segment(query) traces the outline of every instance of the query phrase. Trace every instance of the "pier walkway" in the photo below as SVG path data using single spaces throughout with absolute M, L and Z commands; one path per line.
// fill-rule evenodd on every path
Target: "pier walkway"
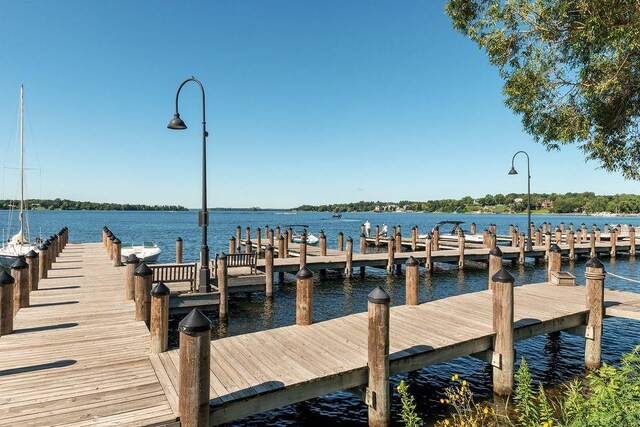
M 149 425 L 173 423 L 177 418 L 148 358 L 149 332 L 144 322 L 134 322 L 135 303 L 124 298 L 125 267 L 113 268 L 105 254 L 101 243 L 89 244 L 68 244 L 49 272 L 49 278 L 40 280 L 38 290 L 30 292 L 30 306 L 19 310 L 14 319 L 14 333 L 0 337 L 0 425 L 14 426 L 89 425 Z
M 291 326 L 215 340 L 211 344 L 210 374 L 211 424 L 219 424 L 340 390 L 356 388 L 367 384 L 367 355 L 368 313 L 359 313 L 306 326 Z M 395 375 L 463 356 L 481 353 L 492 349 L 494 336 L 492 325 L 492 295 L 490 290 L 451 297 L 414 306 L 392 306 L 390 313 L 390 374 Z M 547 333 L 578 327 L 586 323 L 585 288 L 581 286 L 558 286 L 546 283 L 515 287 L 515 312 L 514 339 L 520 340 Z M 180 350 L 173 351 L 151 356 L 166 393 L 177 407 Z M 640 294 L 612 291 L 605 291 L 607 314 L 640 320 Z

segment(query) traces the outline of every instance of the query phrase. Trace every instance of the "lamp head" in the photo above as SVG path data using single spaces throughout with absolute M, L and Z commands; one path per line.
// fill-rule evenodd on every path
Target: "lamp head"
M 508 173 L 509 175 L 513 175 L 518 174 L 518 173 L 515 168 L 515 167 L 512 166 L 511 170 Z
M 182 130 L 187 129 L 187 127 L 183 120 L 180 117 L 179 113 L 175 113 L 174 116 L 170 122 L 167 127 L 170 129 L 177 130 Z

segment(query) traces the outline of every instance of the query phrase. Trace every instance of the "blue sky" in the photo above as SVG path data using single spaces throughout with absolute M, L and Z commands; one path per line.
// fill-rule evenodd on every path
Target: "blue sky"
M 27 173 L 29 196 L 129 203 L 178 204 L 198 208 L 200 201 L 201 124 L 200 93 L 196 85 L 185 86 L 180 99 L 180 113 L 190 129 L 172 132 L 165 127 L 173 115 L 175 94 L 180 83 L 193 74 L 203 82 L 207 95 L 209 202 L 210 207 L 279 207 L 363 200 L 422 200 L 526 191 L 526 175 L 507 176 L 513 152 L 526 149 L 531 156 L 533 192 L 594 191 L 599 194 L 636 193 L 639 185 L 603 171 L 572 147 L 549 153 L 522 131 L 520 119 L 502 105 L 502 81 L 474 43 L 452 30 L 442 2 L 294 1 L 175 2 L 161 1 L 45 1 L 17 2 L 4 0 L 0 17 L 0 154 L 3 167 L 17 166 L 15 142 L 19 85 L 24 82 L 27 102 L 27 163 L 42 170 Z M 15 171 L 3 168 L 2 197 L 16 194 Z M 525 172 L 525 157 L 517 158 L 516 167 Z

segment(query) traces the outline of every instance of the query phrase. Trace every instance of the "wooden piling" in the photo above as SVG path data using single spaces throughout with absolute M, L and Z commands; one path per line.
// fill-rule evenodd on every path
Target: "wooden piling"
M 635 256 L 636 252 L 636 232 L 634 227 L 630 226 L 629 230 L 629 234 L 630 246 L 629 253 L 631 256 Z
M 229 240 L 228 254 L 234 254 L 236 251 L 236 246 L 237 248 L 235 236 L 234 238 L 233 235 Z
M 287 240 L 287 244 L 293 242 L 293 231 L 292 227 L 288 227 L 286 234 L 287 234 L 286 239 Z
M 251 236 L 251 231 L 250 227 L 246 227 L 245 240 L 250 240 Z
M 260 258 L 262 251 L 262 238 L 261 229 L 259 228 L 257 228 L 256 233 L 256 247 L 257 257 Z
M 25 256 L 28 267 L 28 283 L 29 291 L 33 291 L 38 290 L 39 278 L 39 257 L 38 253 L 31 249 Z
M 604 290 L 605 270 L 603 264 L 595 257 L 587 261 L 585 274 L 586 282 L 586 307 L 588 311 L 587 316 L 587 323 L 585 337 L 585 365 L 587 369 L 594 370 L 600 368 L 601 360 L 602 324 L 604 312 Z
M 394 241 L 393 237 L 389 237 L 388 240 L 387 244 L 388 254 L 388 258 L 387 269 L 388 273 L 393 273 L 394 263 Z
M 289 256 L 289 245 L 290 241 L 289 232 L 287 232 L 285 236 L 284 243 L 284 250 L 283 252 L 284 258 L 288 258 Z
M 519 238 L 519 257 L 518 261 L 520 265 L 524 265 L 525 263 L 525 252 L 526 244 L 525 242 L 526 240 L 524 232 L 521 232 Z
M 265 273 L 266 277 L 265 287 L 266 297 L 273 297 L 273 280 L 274 258 L 274 250 L 272 245 L 268 244 L 265 249 Z
M 416 251 L 417 243 L 417 239 L 418 235 L 416 227 L 414 227 L 412 228 L 411 239 L 411 250 L 415 252 Z
M 493 363 L 493 383 L 494 393 L 503 396 L 507 396 L 511 394 L 514 384 L 514 364 L 515 360 L 514 337 L 514 292 L 513 288 L 514 278 L 508 271 L 503 268 L 491 278 L 494 283 L 493 298 L 493 327 L 496 334 L 494 344 L 494 358 L 497 363 Z
M 39 266 L 38 271 L 39 275 L 39 279 L 44 279 L 48 277 L 47 260 L 48 246 L 44 243 L 39 246 L 39 255 L 38 264 Z
M 135 278 L 134 273 L 138 266 L 139 266 L 140 260 L 136 255 L 132 253 L 127 258 L 125 262 L 126 267 L 125 268 L 126 283 L 125 286 L 125 300 L 134 300 L 135 296 Z
M 175 257 L 176 263 L 182 263 L 183 261 L 183 240 L 179 236 L 176 240 L 175 245 Z
M 438 225 L 433 228 L 432 239 L 432 250 L 434 251 L 438 251 L 439 249 L 439 238 L 440 234 Z
M 217 258 L 218 292 L 219 290 L 219 318 L 222 320 L 226 320 L 228 313 L 228 272 L 227 259 L 226 255 L 222 252 Z
M 253 244 L 251 240 L 246 240 L 245 243 L 245 253 L 249 254 L 253 253 Z
M 18 257 L 16 261 L 11 266 L 11 274 L 15 280 L 14 295 L 14 305 L 13 312 L 15 316 L 21 308 L 29 306 L 29 289 L 28 266 L 24 258 L 25 257 Z
M 503 267 L 502 265 L 503 261 L 503 254 L 501 250 L 498 246 L 493 247 L 489 252 L 488 275 L 488 289 L 492 290 L 495 288 L 495 284 L 492 279 L 494 275 L 498 273 Z
M 595 231 L 592 231 L 592 232 L 589 239 L 590 247 L 590 257 L 592 258 L 596 256 L 596 240 Z
M 113 259 L 112 259 L 114 267 L 118 267 L 122 266 L 121 255 L 121 243 L 120 239 L 116 238 L 113 242 Z
M 561 222 L 559 228 L 562 234 L 563 233 L 564 235 L 565 229 L 565 223 L 563 222 Z
M 368 295 L 368 397 L 368 423 L 370 427 L 388 427 L 390 423 L 391 390 L 389 384 L 389 316 L 390 296 L 380 287 L 378 287 Z
M 470 234 L 475 235 L 476 235 L 476 226 L 475 222 L 472 222 L 470 225 Z
M 337 247 L 338 251 L 344 251 L 344 236 L 342 232 L 339 232 L 338 235 Z
M 269 230 L 268 237 L 269 235 L 269 244 L 272 246 L 274 246 L 275 242 L 274 244 L 274 230 Z
M 327 243 L 326 236 L 323 231 L 324 230 L 320 230 L 319 237 L 319 241 L 320 255 L 322 256 L 326 256 L 327 254 Z
M 561 272 L 561 248 L 556 244 L 552 244 L 549 250 L 549 254 L 548 271 L 549 277 L 552 272 Z
M 617 244 L 617 231 L 614 227 L 610 232 L 610 254 L 611 258 L 616 258 L 617 250 L 616 246 Z
M 401 253 L 402 251 L 402 236 L 400 232 L 397 232 L 395 238 L 395 252 L 397 253 Z
M 236 245 L 236 250 L 238 253 L 241 252 L 241 228 L 239 224 L 236 228 L 236 234 L 235 238 L 237 246 Z
M 377 225 L 375 226 L 374 235 L 374 243 L 376 248 L 379 247 L 380 235 L 380 229 L 379 225 Z
M 425 267 L 427 271 L 432 271 L 433 267 L 432 254 L 431 234 L 427 235 L 427 236 L 425 240 Z
M 312 325 L 313 309 L 313 274 L 305 265 L 296 275 L 296 325 Z M 347 239 L 347 248 L 349 245 L 349 241 L 353 239 Z
M 551 234 L 552 233 L 548 232 L 546 233 L 545 234 L 545 260 L 547 260 L 548 262 L 550 254 L 549 253 L 551 245 Z
M 595 232 L 595 239 L 596 243 L 600 243 L 601 241 L 601 231 L 598 227 Z
M 167 351 L 168 347 L 168 333 L 169 311 L 169 303 L 170 289 L 162 282 L 158 282 L 153 288 L 151 292 L 150 336 L 150 353 L 157 354 Z
M 107 233 L 108 229 L 105 225 L 102 230 L 102 241 L 103 247 L 106 247 L 107 241 Z
M 562 236 L 562 231 L 558 226 L 555 230 L 555 242 L 558 246 L 559 245 L 561 244 Z
M 569 250 L 569 254 L 568 255 L 570 260 L 575 260 L 575 247 L 574 234 L 572 230 L 570 228 L 566 234 L 566 239 Z
M 204 314 L 197 309 L 193 309 L 179 324 L 180 338 L 178 405 L 181 427 L 204 427 L 209 426 L 210 402 L 210 368 L 211 322 Z
M 346 247 L 346 259 L 345 272 L 344 270 L 345 277 L 349 278 L 352 277 L 352 269 L 353 247 L 353 241 L 351 237 L 350 236 L 347 240 Z
M 360 237 L 360 244 L 359 253 L 362 254 L 366 254 L 366 236 L 363 232 Z M 364 277 L 365 275 L 365 266 L 361 266 L 360 269 L 360 277 Z
M 411 255 L 405 263 L 406 277 L 406 305 L 419 305 L 419 262 Z
M 301 238 L 301 240 L 299 246 L 299 264 L 301 270 L 305 265 L 306 267 L 307 255 L 307 245 L 306 238 L 307 234 L 303 231 Z
M 14 305 L 14 297 L 15 279 L 10 274 L 5 271 L 0 271 L 0 336 L 13 333 Z
M 152 285 L 153 271 L 143 262 L 141 262 L 134 272 L 135 282 L 135 321 L 144 321 L 148 326 L 150 321 L 150 301 Z
M 542 232 L 540 227 L 537 231 L 536 229 L 534 236 L 535 236 L 535 245 L 537 246 L 541 246 L 542 244 Z
M 460 229 L 460 231 L 458 235 L 458 250 L 459 254 L 458 267 L 459 270 L 463 270 L 464 268 L 465 245 L 465 239 L 464 235 Z

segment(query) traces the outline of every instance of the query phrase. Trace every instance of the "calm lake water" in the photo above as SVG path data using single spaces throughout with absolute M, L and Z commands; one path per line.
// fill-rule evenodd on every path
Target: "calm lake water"
M 200 241 L 200 230 L 197 226 L 197 212 L 33 211 L 29 214 L 31 237 L 48 236 L 64 226 L 69 226 L 71 242 L 93 242 L 101 240 L 101 229 L 105 224 L 124 242 L 156 241 L 163 249 L 159 262 L 174 262 L 175 238 L 183 238 L 185 261 L 197 261 Z M 236 226 L 250 227 L 254 236 L 257 227 L 297 224 L 306 224 L 315 236 L 321 228 L 326 233 L 329 247 L 335 247 L 339 230 L 355 239 L 359 236 L 361 224 L 367 219 L 373 224 L 401 225 L 405 236 L 409 235 L 412 226 L 418 225 L 421 233 L 430 230 L 435 223 L 442 220 L 458 220 L 466 222 L 464 229 L 475 221 L 479 233 L 491 223 L 497 224 L 499 233 L 505 234 L 510 223 L 524 227 L 527 215 L 493 215 L 393 213 L 345 213 L 341 219 L 332 219 L 330 213 L 290 213 L 266 211 L 213 211 L 208 236 L 212 254 L 228 250 L 228 238 L 235 235 Z M 338 279 L 329 275 L 325 281 L 316 280 L 314 290 L 314 321 L 320 321 L 367 310 L 367 293 L 380 284 L 391 294 L 392 304 L 402 304 L 404 300 L 404 276 L 389 276 L 382 270 L 368 269 L 366 278 Z M 366 426 L 367 407 L 358 399 L 345 392 L 339 392 L 238 421 L 232 425 L 327 426 Z M 449 379 L 455 372 L 469 381 L 479 397 L 491 397 L 490 370 L 485 363 L 466 357 L 393 378 L 394 385 L 405 378 L 416 398 L 419 412 L 430 422 L 446 416 L 446 409 L 439 402 L 443 389 L 450 384 Z M 230 317 L 227 325 L 219 324 L 214 313 L 214 338 L 291 325 L 295 322 L 295 283 L 293 277 L 288 277 L 286 284 L 275 287 L 273 300 L 268 300 L 261 294 L 232 298 L 230 306 Z M 517 358 L 525 356 L 536 380 L 548 387 L 583 373 L 583 339 L 562 333 L 559 337 L 542 336 L 516 344 Z M 423 271 L 420 298 L 422 302 L 485 289 L 487 277 L 484 269 L 469 269 L 462 272 L 446 266 L 430 274 Z M 617 319 L 606 319 L 602 353 L 605 361 L 615 363 L 640 340 L 640 329 L 637 322 Z M 532 220 L 537 224 L 544 222 L 596 225 L 602 228 L 605 223 L 629 223 L 639 226 L 640 218 L 610 218 L 564 215 L 536 216 Z M 544 264 L 506 267 L 516 278 L 516 285 L 546 280 Z M 614 260 L 602 259 L 607 271 L 638 279 L 636 260 L 623 255 Z M 638 292 L 638 285 L 608 276 L 605 283 L 608 288 Z M 576 275 L 578 282 L 584 283 L 585 259 L 562 266 Z M 8 212 L 0 210 L 0 227 L 7 237 Z M 399 397 L 394 395 L 393 412 L 396 423 L 400 406 Z

